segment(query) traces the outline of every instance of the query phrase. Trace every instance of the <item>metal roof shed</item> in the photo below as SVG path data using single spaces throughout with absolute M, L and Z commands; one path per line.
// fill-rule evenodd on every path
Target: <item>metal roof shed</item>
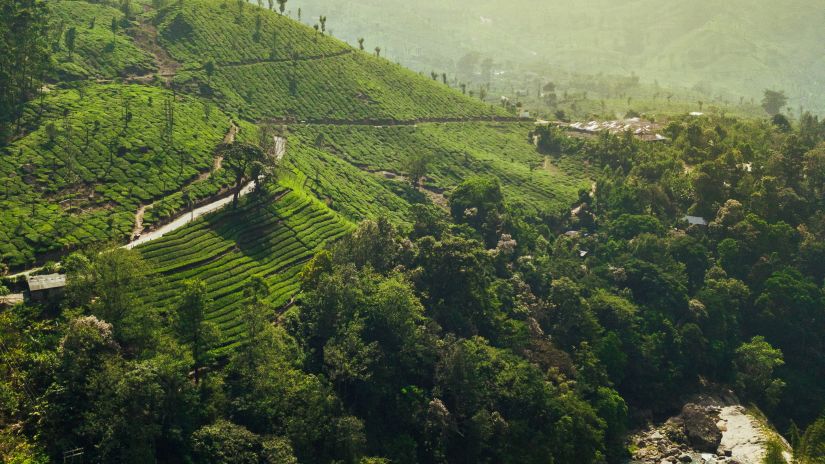
M 34 302 L 41 302 L 54 301 L 62 296 L 66 282 L 66 274 L 47 274 L 49 275 L 28 276 L 27 281 L 29 289 L 29 298 Z

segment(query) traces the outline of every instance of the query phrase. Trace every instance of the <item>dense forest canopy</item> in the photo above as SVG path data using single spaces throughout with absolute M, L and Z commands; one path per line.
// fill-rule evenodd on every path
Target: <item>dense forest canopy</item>
M 655 142 L 626 130 L 593 133 L 571 130 L 564 120 L 529 120 L 515 104 L 494 104 L 444 75 L 421 76 L 383 58 L 381 46 L 349 46 L 331 36 L 335 15 L 321 15 L 315 28 L 290 19 L 311 11 L 310 3 L 197 0 L 154 1 L 2 0 L 0 161 L 0 455 L 4 462 L 371 464 L 408 463 L 625 463 L 646 447 L 630 436 L 681 411 L 663 430 L 682 445 L 667 456 L 687 463 L 700 458 L 694 451 L 718 453 L 718 461 L 732 463 L 739 455 L 726 455 L 714 417 L 699 438 L 686 422 L 696 395 L 726 395 L 745 405 L 769 437 L 753 462 L 817 464 L 825 462 L 825 123 L 809 111 L 794 116 L 786 109 L 790 96 L 760 81 L 760 117 L 713 111 L 630 118 L 658 126 Z M 695 4 L 671 10 L 635 2 L 644 11 L 682 19 L 666 29 L 685 36 L 739 10 L 757 27 L 769 12 L 728 3 L 698 15 Z M 628 39 L 594 14 L 577 19 L 608 36 Z M 621 19 L 626 4 L 596 2 L 586 6 Z M 473 5 L 497 25 L 499 1 Z M 639 14 L 632 23 L 654 41 L 659 33 Z M 566 17 L 531 19 L 548 27 Z M 799 43 L 811 31 L 799 27 L 792 39 Z M 578 3 L 548 6 L 570 13 Z M 523 39 L 512 27 L 506 40 Z

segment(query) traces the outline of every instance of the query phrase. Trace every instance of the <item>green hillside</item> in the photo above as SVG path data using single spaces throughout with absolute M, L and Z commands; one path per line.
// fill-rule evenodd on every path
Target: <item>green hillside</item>
M 234 210 L 218 213 L 139 248 L 162 283 L 152 295 L 152 305 L 169 309 L 176 307 L 181 283 L 190 278 L 204 279 L 215 302 L 210 318 L 222 329 L 226 347 L 236 344 L 242 331 L 240 314 L 241 282 L 261 275 L 273 287 L 272 304 L 283 306 L 297 291 L 297 272 L 309 256 L 361 220 L 386 217 L 396 225 L 411 225 L 414 204 L 434 204 L 445 208 L 451 191 L 464 180 L 478 174 L 499 177 L 507 201 L 537 221 L 571 207 L 580 190 L 590 188 L 591 174 L 585 163 L 574 158 L 546 158 L 527 138 L 534 124 L 517 120 L 502 108 L 484 104 L 439 81 L 418 74 L 278 14 L 250 4 L 205 0 L 120 6 L 61 0 L 52 3 L 52 22 L 75 29 L 75 44 L 71 51 L 65 33 L 56 36 L 55 70 L 47 93 L 27 105 L 17 136 L 4 147 L 0 178 L 7 179 L 2 226 L 2 261 L 13 269 L 60 257 L 70 250 L 105 242 L 124 243 L 131 235 L 157 226 L 188 208 L 183 190 L 193 205 L 227 194 L 234 179 L 215 151 L 223 140 L 260 144 L 262 124 L 271 124 L 286 141 L 286 152 L 277 171 L 274 191 L 263 192 Z M 413 187 L 409 179 L 409 160 L 417 155 L 430 160 L 421 190 Z
M 141 252 L 161 280 L 146 301 L 156 307 L 172 310 L 178 304 L 181 286 L 186 279 L 197 278 L 206 283 L 212 303 L 207 318 L 221 329 L 221 347 L 229 347 L 241 341 L 245 331 L 242 302 L 244 287 L 253 276 L 260 277 L 269 285 L 270 293 L 267 301 L 276 308 L 284 307 L 297 292 L 299 285 L 298 273 L 314 252 L 352 229 L 352 224 L 329 210 L 317 200 L 300 191 L 285 190 L 265 199 L 267 203 L 251 202 L 236 210 L 229 210 L 218 213 L 140 248 Z
M 270 118 L 320 121 L 395 120 L 501 117 L 510 116 L 501 110 L 463 97 L 461 93 L 390 62 L 352 48 L 342 42 L 282 16 L 249 4 L 242 7 L 210 0 L 195 0 L 167 5 L 152 18 L 158 29 L 160 42 L 182 66 L 174 83 L 190 91 L 212 96 L 228 109 L 250 119 Z M 208 74 L 207 63 L 215 68 Z
M 527 139 L 526 135 L 533 127 L 532 123 L 428 123 L 411 126 L 298 126 L 292 129 L 298 144 L 294 149 L 298 157 L 308 152 L 317 158 L 321 156 L 336 157 L 365 172 L 374 174 L 380 178 L 394 177 L 407 175 L 409 155 L 413 153 L 431 158 L 425 186 L 438 192 L 448 192 L 462 181 L 475 175 L 490 175 L 499 177 L 508 200 L 522 205 L 527 213 L 558 211 L 570 205 L 580 189 L 588 189 L 590 184 L 588 169 L 578 160 L 567 158 L 550 161 L 545 159 Z M 313 190 L 327 193 L 328 187 L 313 184 Z M 397 210 L 392 207 L 383 209 Z
M 353 0 L 319 12 L 316 0 L 0 0 L 0 463 L 309 464 L 617 464 L 637 462 L 820 462 L 825 440 L 825 120 L 787 105 L 812 104 L 822 69 L 818 39 L 823 11 L 802 0 L 757 5 L 740 0 L 667 4 L 650 0 L 515 0 L 443 1 Z M 332 29 L 365 17 L 380 36 Z M 751 99 L 764 86 L 783 87 L 795 101 L 776 91 Z M 430 65 L 421 75 L 392 61 Z
M 478 173 L 500 176 L 510 199 L 530 206 L 533 212 L 556 211 L 567 206 L 590 181 L 578 161 L 564 160 L 560 166 L 547 165 L 525 137 L 531 125 L 515 123 L 506 111 L 467 97 L 438 81 L 419 75 L 278 14 L 252 5 L 203 0 L 123 7 L 69 0 L 50 2 L 54 69 L 46 93 L 26 106 L 17 134 L 3 149 L 0 178 L 5 179 L 2 261 L 14 269 L 55 257 L 68 250 L 105 241 L 122 242 L 142 228 L 150 228 L 185 209 L 181 191 L 184 187 L 195 204 L 226 190 L 230 175 L 214 162 L 214 150 L 229 132 L 231 116 L 241 124 L 240 137 L 256 143 L 256 121 L 281 121 L 289 146 L 286 166 L 305 182 L 305 187 L 353 222 L 388 214 L 401 224 L 409 221 L 410 204 L 434 201 L 444 203 L 444 194 L 466 177 Z M 433 159 L 426 184 L 430 192 L 418 192 L 403 180 L 407 160 L 417 152 Z M 289 121 L 319 123 L 307 126 Z
M 141 76 L 155 71 L 157 67 L 151 54 L 137 46 L 125 32 L 124 27 L 129 25 L 128 21 L 124 22 L 124 15 L 120 10 L 106 4 L 69 0 L 49 2 L 51 11 L 52 47 L 57 51 L 54 55 L 55 66 L 54 70 L 59 79 L 66 81 L 97 78 L 106 79 L 130 75 Z M 69 51 L 65 36 L 72 27 L 76 31 L 74 49 Z M 113 21 L 116 28 L 112 30 Z
M 0 259 L 14 268 L 32 263 L 37 257 L 104 241 L 122 242 L 133 232 L 136 209 L 191 186 L 194 198 L 203 198 L 216 194 L 228 182 L 223 175 L 207 176 L 213 165 L 214 147 L 222 141 L 230 126 L 230 119 L 218 109 L 205 111 L 205 102 L 193 97 L 178 95 L 156 87 L 113 84 L 90 84 L 71 90 L 55 90 L 44 95 L 43 99 L 27 106 L 22 125 L 33 128 L 22 137 L 2 148 L 0 172 L 4 190 L 0 203 Z M 173 128 L 167 126 L 166 111 L 168 107 L 174 114 Z

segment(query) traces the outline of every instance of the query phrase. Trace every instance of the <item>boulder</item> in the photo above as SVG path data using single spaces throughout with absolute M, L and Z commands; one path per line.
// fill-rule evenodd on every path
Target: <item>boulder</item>
M 722 433 L 717 426 L 718 415 L 709 409 L 693 403 L 688 403 L 683 407 L 681 415 L 684 425 L 684 430 L 688 443 L 699 452 L 715 453 L 719 447 L 722 437 Z

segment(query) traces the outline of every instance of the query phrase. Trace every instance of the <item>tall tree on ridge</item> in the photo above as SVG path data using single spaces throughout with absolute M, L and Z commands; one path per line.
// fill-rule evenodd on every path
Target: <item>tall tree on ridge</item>
M 200 370 L 209 362 L 209 350 L 216 345 L 219 338 L 218 328 L 214 324 L 206 320 L 206 314 L 211 303 L 205 283 L 199 280 L 192 280 L 184 283 L 183 297 L 176 315 L 175 328 L 177 335 L 181 342 L 189 346 L 194 364 L 194 378 L 196 385 L 200 380 Z

